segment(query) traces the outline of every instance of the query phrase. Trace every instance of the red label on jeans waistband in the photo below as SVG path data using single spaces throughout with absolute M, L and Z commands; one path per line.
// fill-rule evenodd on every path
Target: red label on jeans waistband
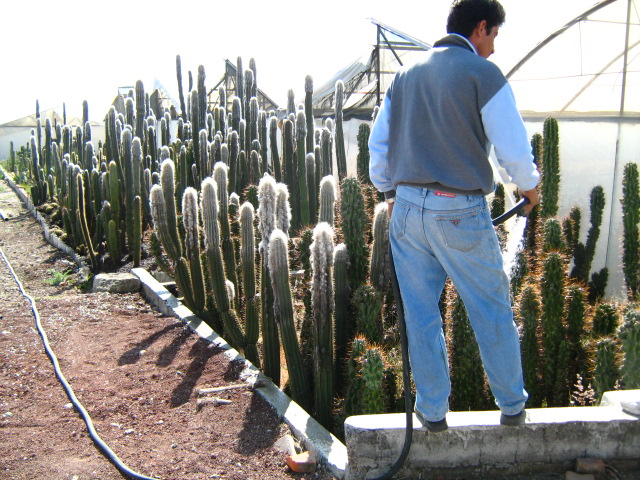
M 456 196 L 457 195 L 452 193 L 440 191 L 434 191 L 435 195 L 445 197 L 451 198 L 455 198 Z

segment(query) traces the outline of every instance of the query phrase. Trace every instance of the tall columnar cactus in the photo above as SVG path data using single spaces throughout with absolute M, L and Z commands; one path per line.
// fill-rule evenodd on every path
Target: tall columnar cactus
M 335 119 L 336 123 L 335 128 L 336 155 L 339 181 L 341 181 L 347 176 L 347 166 L 345 144 L 343 125 L 344 86 L 343 80 L 337 80 L 335 87 Z
M 200 248 L 199 233 L 200 227 L 198 209 L 198 201 L 197 192 L 193 187 L 189 187 L 185 190 L 182 201 L 183 223 L 185 234 L 185 257 L 189 264 L 193 292 L 195 313 L 200 315 L 204 312 L 206 304 L 206 299 L 202 266 L 200 255 Z
M 208 112 L 207 111 L 207 94 L 206 87 L 205 83 L 206 77 L 205 69 L 203 65 L 198 65 L 197 82 L 198 107 L 199 113 L 199 120 L 200 128 L 205 128 L 206 117 Z
M 146 117 L 146 113 L 145 94 L 143 82 L 141 80 L 137 80 L 135 87 L 135 105 L 136 109 L 135 122 L 135 135 L 143 141 L 145 137 L 145 131 L 144 122 Z
M 620 338 L 623 355 L 622 367 L 621 370 L 623 387 L 628 390 L 640 388 L 640 312 L 631 309 L 625 313 L 624 322 L 618 330 L 618 338 Z
M 190 118 L 193 147 L 193 154 L 194 158 L 200 161 L 200 131 L 205 127 L 204 122 L 201 121 L 200 116 L 200 108 L 197 89 L 190 92 Z
M 585 304 L 586 300 L 583 288 L 573 284 L 569 289 L 568 303 L 566 308 L 567 332 L 567 338 L 570 351 L 567 378 L 572 384 L 579 374 L 582 379 L 587 378 L 586 364 L 587 362 L 587 353 L 585 349 L 586 339 L 585 320 L 586 308 Z
M 351 344 L 351 349 L 347 364 L 347 390 L 345 398 L 345 410 L 346 416 L 357 415 L 363 413 L 362 404 L 362 392 L 364 388 L 364 381 L 362 377 L 362 364 L 361 360 L 365 353 L 367 345 L 366 339 L 361 336 L 356 336 Z
M 307 133 L 306 140 L 306 148 L 305 153 L 314 153 L 314 131 L 315 127 L 313 113 L 313 105 L 312 101 L 313 91 L 313 80 L 312 76 L 308 75 L 305 78 L 305 96 L 304 109 L 306 121 L 306 129 Z
M 180 107 L 181 112 L 180 115 L 187 121 L 187 111 L 184 96 L 183 89 L 182 76 L 181 59 L 180 55 L 176 55 L 176 69 L 178 88 Z
M 553 118 L 549 118 L 545 120 L 543 130 L 543 165 L 542 188 L 542 201 L 541 214 L 543 218 L 548 218 L 556 215 L 558 210 L 558 206 L 560 175 L 559 144 L 558 125 L 557 121 Z
M 258 361 L 257 348 L 253 348 L 248 351 L 245 349 L 246 345 L 245 334 L 240 326 L 236 312 L 232 309 L 226 282 L 226 276 L 222 254 L 219 223 L 218 218 L 218 200 L 216 182 L 213 178 L 209 177 L 202 182 L 201 191 L 201 205 L 205 246 L 208 263 L 209 271 L 216 308 L 223 322 L 225 334 L 234 348 L 245 350 L 245 355 L 251 362 Z
M 151 196 L 152 215 L 155 227 L 163 247 L 168 255 L 173 261 L 177 261 L 182 255 L 182 249 L 178 232 L 174 176 L 175 172 L 174 162 L 168 158 L 161 165 L 160 185 L 154 185 L 151 190 Z
M 311 224 L 316 223 L 317 218 L 318 192 L 318 186 L 315 175 L 316 171 L 315 153 L 307 153 L 305 160 L 306 180 L 308 191 L 309 214 Z
M 451 408 L 457 410 L 478 410 L 487 409 L 488 401 L 479 349 L 474 337 L 467 313 L 461 298 L 456 294 L 451 313 L 451 345 L 450 352 L 452 376 L 451 381 Z
M 579 207 L 573 207 L 570 212 L 569 216 L 563 220 L 562 225 L 563 236 L 567 245 L 567 250 L 573 257 L 577 245 L 579 241 L 579 237 L 581 221 L 581 211 Z
M 40 160 L 38 149 L 34 135 L 31 138 L 32 174 L 34 179 L 34 183 L 31 189 L 31 195 L 34 205 L 38 206 L 45 202 L 47 189 L 46 183 L 39 160 Z
M 562 235 L 562 231 L 559 220 L 552 218 L 548 218 L 544 223 L 544 240 L 543 247 L 545 252 L 555 251 L 556 252 L 563 252 L 565 249 L 565 244 Z
M 76 177 L 76 181 L 77 195 L 76 193 L 77 203 L 76 208 L 78 213 L 77 214 L 85 244 L 91 260 L 92 267 L 94 272 L 98 270 L 99 266 L 98 258 L 93 246 L 93 244 L 87 221 L 86 210 L 85 191 L 82 173 L 78 173 Z
M 330 129 L 325 126 L 322 130 L 321 135 L 320 148 L 321 146 L 321 154 L 320 171 L 318 176 L 322 178 L 328 175 L 333 175 L 333 166 L 332 149 L 333 143 L 332 138 L 332 133 Z
M 286 184 L 278 183 L 276 186 L 276 207 L 275 212 L 276 220 L 275 227 L 284 232 L 288 237 L 291 224 L 291 211 L 289 203 L 289 192 Z
M 618 363 L 618 347 L 615 340 L 611 337 L 604 337 L 597 341 L 596 348 L 595 368 L 593 378 L 593 386 L 599 402 L 606 391 L 614 390 L 616 382 L 620 380 L 620 369 Z
M 350 334 L 350 313 L 349 308 L 351 292 L 348 279 L 348 267 L 349 259 L 345 244 L 341 243 L 336 246 L 334 250 L 333 260 L 335 303 L 334 328 L 335 366 L 336 375 L 335 380 L 336 392 L 342 392 L 344 387 L 344 381 L 346 373 L 345 369 L 345 365 Z
M 597 338 L 613 336 L 618 326 L 620 319 L 618 311 L 615 305 L 611 303 L 602 303 L 597 306 L 593 319 L 592 328 L 592 337 Z
M 638 225 L 640 221 L 640 190 L 638 168 L 636 163 L 630 162 L 624 166 L 623 185 L 623 197 L 621 201 L 622 205 L 624 234 L 623 235 L 623 272 L 629 298 L 636 299 L 640 293 L 640 235 Z
M 114 160 L 109 163 L 108 179 L 109 195 L 112 215 L 111 217 L 115 222 L 118 234 L 117 236 L 118 242 L 118 246 L 117 250 L 121 253 L 124 249 L 124 245 L 123 238 L 124 230 L 121 219 L 121 185 L 119 168 Z M 116 259 L 115 262 L 119 262 L 120 259 Z
M 244 77 L 243 62 L 241 57 L 237 57 L 236 68 L 236 96 L 240 99 L 241 103 L 244 98 L 245 94 L 244 92 L 245 88 L 244 81 Z
M 256 360 L 251 362 L 260 368 L 259 357 L 257 350 L 257 344 L 259 337 L 259 326 L 260 316 L 258 300 L 256 293 L 255 239 L 254 224 L 254 208 L 251 203 L 245 202 L 240 209 L 241 246 L 240 253 L 245 301 L 245 339 L 246 343 L 245 352 L 252 352 Z
M 388 289 L 390 276 L 389 253 L 389 228 L 388 205 L 385 201 L 376 206 L 374 213 L 373 234 L 373 241 L 371 249 L 369 276 L 371 283 L 379 292 L 386 292 Z
M 385 412 L 384 374 L 385 372 L 385 362 L 383 353 L 380 347 L 374 346 L 369 346 L 365 351 L 362 360 L 361 372 L 362 376 L 364 389 L 362 393 L 362 405 L 365 414 L 380 414 Z
M 355 177 L 347 177 L 342 181 L 341 188 L 341 207 L 342 229 L 345 241 L 350 257 L 350 284 L 354 290 L 364 283 L 366 279 L 368 268 L 368 249 L 366 243 L 365 236 L 367 228 L 367 217 L 364 206 L 364 199 L 359 182 Z
M 322 222 L 326 222 L 333 228 L 335 221 L 335 204 L 337 195 L 335 179 L 331 174 L 321 179 L 320 183 L 319 206 L 318 223 Z
M 560 384 L 567 379 L 565 371 L 568 358 L 568 344 L 566 338 L 566 330 L 563 320 L 564 303 L 565 293 L 563 261 L 561 255 L 556 252 L 550 252 L 545 259 L 541 284 L 543 341 L 545 365 L 543 379 L 546 399 L 549 406 L 562 406 L 568 398 L 567 386 Z
M 383 339 L 383 325 L 382 318 L 383 298 L 380 292 L 368 284 L 364 284 L 354 291 L 352 302 L 357 311 L 357 331 L 373 343 L 381 343 Z
M 217 189 L 219 212 L 218 218 L 220 226 L 221 247 L 223 254 L 226 278 L 233 283 L 236 289 L 238 288 L 238 279 L 236 273 L 236 268 L 237 262 L 235 256 L 233 243 L 231 237 L 228 208 L 229 204 L 228 195 L 228 167 L 222 162 L 215 163 L 213 177 L 217 184 Z M 236 301 L 236 309 L 238 304 Z
M 371 184 L 371 180 L 369 174 L 370 153 L 369 152 L 368 144 L 371 128 L 368 123 L 361 123 L 358 129 L 357 138 L 358 147 L 357 164 L 357 176 L 360 181 L 366 184 Z
M 332 423 L 331 411 L 334 395 L 333 340 L 332 315 L 334 308 L 334 297 L 332 277 L 333 271 L 332 265 L 334 247 L 333 236 L 333 229 L 326 223 L 320 223 L 314 228 L 313 241 L 311 246 L 312 282 L 312 304 L 314 323 L 315 352 L 314 367 L 316 419 L 326 428 L 330 427 Z
M 592 263 L 595 255 L 596 244 L 600 234 L 600 227 L 602 223 L 605 204 L 605 198 L 602 186 L 597 186 L 592 189 L 591 193 L 590 202 L 591 214 L 590 218 L 591 226 L 588 233 L 586 243 L 583 245 L 579 243 L 576 247 L 574 258 L 574 268 L 572 269 L 571 276 L 580 280 L 586 284 L 588 281 Z
M 258 188 L 259 207 L 257 211 L 261 241 L 259 245 L 259 250 L 262 256 L 261 292 L 262 310 L 263 361 L 263 372 L 278 385 L 280 381 L 280 346 L 273 308 L 273 291 L 269 276 L 269 239 L 276 226 L 276 202 L 277 188 L 274 179 L 269 175 L 265 175 L 260 181 Z
M 303 227 L 311 223 L 309 192 L 307 182 L 305 145 L 307 133 L 306 117 L 303 110 L 298 110 L 296 120 L 296 142 L 297 164 L 297 192 L 299 196 L 300 222 L 299 226 Z
M 289 277 L 288 236 L 282 231 L 276 228 L 271 235 L 269 245 L 269 268 L 274 294 L 274 314 L 280 329 L 280 333 L 285 354 L 289 376 L 289 384 L 291 388 L 293 399 L 305 408 L 310 408 L 310 390 L 303 364 L 303 359 L 295 328 L 293 303 Z
M 298 196 L 298 186 L 297 163 L 295 153 L 295 145 L 293 129 L 293 123 L 286 118 L 283 123 L 284 139 L 283 151 L 284 149 L 283 170 L 284 181 L 290 188 L 290 192 L 292 196 L 292 225 L 294 229 L 300 228 L 300 199 Z
M 280 161 L 280 157 L 278 151 L 278 121 L 276 116 L 271 116 L 269 119 L 269 140 L 271 156 L 271 161 L 274 177 L 277 182 L 282 182 L 282 169 Z
M 522 329 L 521 344 L 523 372 L 525 387 L 529 394 L 529 406 L 534 407 L 541 407 L 543 398 L 540 383 L 541 374 L 540 367 L 542 363 L 541 354 L 541 350 L 538 338 L 538 331 L 540 323 L 540 310 L 539 293 L 534 285 L 526 285 L 522 290 L 518 301 L 517 320 Z
M 133 242 L 131 246 L 133 263 L 134 268 L 140 267 L 142 250 L 142 237 L 143 233 L 142 224 L 142 201 L 140 196 L 135 196 L 132 206 L 133 212 L 133 220 L 132 224 L 133 230 L 132 238 Z

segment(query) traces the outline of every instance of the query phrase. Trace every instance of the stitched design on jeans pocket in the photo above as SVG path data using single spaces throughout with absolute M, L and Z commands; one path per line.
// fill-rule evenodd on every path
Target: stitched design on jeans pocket
M 402 202 L 396 201 L 390 221 L 389 227 L 391 232 L 395 238 L 399 239 L 405 236 L 406 228 L 407 218 L 410 208 Z
M 476 210 L 473 211 L 466 211 L 458 213 L 451 213 L 444 215 L 436 215 L 436 220 L 445 243 L 447 246 L 459 251 L 466 252 L 471 250 L 479 244 L 482 238 L 481 232 L 480 211 Z

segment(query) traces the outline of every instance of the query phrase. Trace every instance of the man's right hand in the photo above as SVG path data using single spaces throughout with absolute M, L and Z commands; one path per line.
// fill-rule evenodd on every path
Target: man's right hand
M 529 203 L 525 206 L 523 211 L 524 215 L 528 215 L 536 205 L 538 205 L 540 202 L 539 196 L 537 191 L 534 187 L 534 189 L 528 190 L 527 191 L 519 190 L 520 195 L 529 198 Z

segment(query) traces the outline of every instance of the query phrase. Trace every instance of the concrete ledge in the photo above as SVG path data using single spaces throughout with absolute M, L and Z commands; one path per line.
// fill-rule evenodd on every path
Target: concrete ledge
M 333 475 L 339 479 L 344 478 L 347 465 L 347 449 L 338 439 L 323 427 L 252 364 L 233 348 L 203 321 L 195 315 L 173 295 L 147 271 L 141 268 L 135 268 L 130 271 L 140 279 L 143 294 L 149 303 L 165 315 L 176 317 L 200 336 L 209 340 L 225 350 L 225 354 L 232 361 L 242 361 L 246 365 L 240 377 L 253 386 L 258 393 L 270 403 L 291 429 L 293 433 L 307 449 L 315 453 L 317 460 L 326 465 Z
M 619 406 L 529 409 L 527 424 L 520 427 L 506 427 L 499 425 L 500 412 L 450 412 L 447 416 L 449 430 L 439 434 L 430 434 L 423 429 L 414 414 L 414 430 L 412 447 L 406 463 L 399 475 L 411 478 L 424 478 L 425 473 L 444 478 L 474 477 L 485 478 L 510 474 L 561 473 L 569 469 L 577 457 L 589 456 L 609 460 L 620 460 L 629 468 L 640 468 L 640 422 L 638 417 L 624 413 Z M 405 414 L 371 415 L 349 417 L 345 423 L 345 435 L 349 460 L 346 479 L 358 479 L 373 478 L 385 473 L 398 457 L 404 441 Z

